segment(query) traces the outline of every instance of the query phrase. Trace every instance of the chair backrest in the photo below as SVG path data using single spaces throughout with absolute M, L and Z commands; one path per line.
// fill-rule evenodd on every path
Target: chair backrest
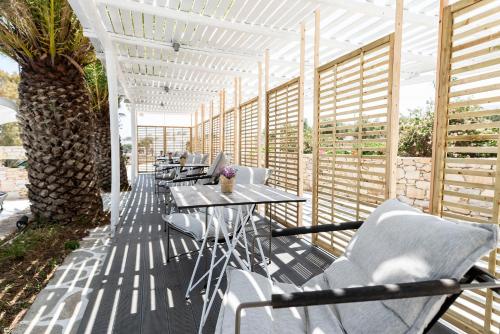
M 205 163 L 208 161 L 208 154 L 203 154 L 201 158 L 201 159 L 200 163 L 204 164 Z
M 220 175 L 220 172 L 223 166 L 225 165 L 226 161 L 224 153 L 221 150 L 217 155 L 216 157 L 207 171 L 207 175 L 212 175 L 210 176 L 216 177 Z
M 343 256 L 337 260 L 326 270 L 324 275 L 329 287 L 333 289 L 359 285 L 374 285 L 420 281 L 447 278 L 461 279 L 471 267 L 484 255 L 496 247 L 498 241 L 497 228 L 494 224 L 479 224 L 451 222 L 422 212 L 396 200 L 388 200 L 379 206 L 368 218 L 351 240 Z M 390 328 L 393 333 L 420 333 L 425 329 L 445 300 L 445 296 L 406 299 L 347 304 L 339 304 L 334 306 L 347 333 L 369 332 L 374 328 Z
M 270 170 L 265 168 L 261 168 L 241 166 L 234 166 L 237 171 L 236 176 L 236 184 L 265 184 L 270 175 Z
M 195 159 L 195 156 L 197 155 L 193 154 L 188 154 L 187 156 L 186 163 L 194 163 Z

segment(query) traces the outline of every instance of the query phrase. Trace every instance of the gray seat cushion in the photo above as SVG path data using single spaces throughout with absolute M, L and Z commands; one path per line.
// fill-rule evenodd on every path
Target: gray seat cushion
M 201 212 L 196 213 L 174 213 L 169 215 L 165 214 L 162 215 L 162 219 L 168 223 L 171 227 L 191 236 L 196 240 L 199 241 L 203 240 L 206 231 L 205 214 Z M 214 226 L 219 223 L 217 219 L 213 218 L 215 224 L 210 226 L 208 233 L 208 238 L 215 238 L 215 230 Z M 229 233 L 231 233 L 233 229 L 233 225 L 231 221 L 224 223 Z M 219 237 L 224 237 L 221 229 L 219 226 Z M 210 215 L 208 215 L 207 221 L 210 222 Z
M 265 277 L 255 273 L 231 268 L 227 272 L 227 278 L 228 286 L 224 297 L 216 327 L 215 333 L 233 334 L 235 329 L 235 323 L 236 309 L 239 304 L 245 302 L 270 300 L 272 294 L 288 293 L 301 291 L 300 288 L 292 284 L 272 282 Z M 246 309 L 242 314 L 241 333 L 254 333 L 263 334 L 278 333 L 303 334 L 308 333 L 307 328 L 306 317 L 304 308 L 296 308 L 274 309 L 268 307 L 263 308 Z M 326 333 L 342 333 L 340 326 L 333 321 L 332 324 L 337 327 L 330 327 Z

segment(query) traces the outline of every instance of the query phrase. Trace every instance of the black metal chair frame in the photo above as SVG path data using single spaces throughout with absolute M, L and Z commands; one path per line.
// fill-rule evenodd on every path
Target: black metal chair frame
M 330 290 L 309 291 L 286 294 L 272 294 L 271 300 L 255 302 L 242 303 L 236 308 L 235 333 L 240 334 L 241 314 L 243 309 L 271 306 L 276 309 L 283 308 L 361 302 L 445 295 L 447 296 L 442 306 L 425 329 L 424 334 L 429 331 L 449 308 L 464 290 L 480 289 L 489 288 L 496 294 L 500 295 L 500 283 L 493 275 L 474 265 L 460 280 L 450 278 L 446 279 L 384 285 L 368 286 Z M 303 227 L 272 229 L 271 237 L 293 236 L 297 235 L 358 229 L 362 225 L 363 221 L 350 222 Z M 254 249 L 252 249 L 252 264 L 254 256 Z M 259 235 L 258 237 L 269 237 L 269 235 Z

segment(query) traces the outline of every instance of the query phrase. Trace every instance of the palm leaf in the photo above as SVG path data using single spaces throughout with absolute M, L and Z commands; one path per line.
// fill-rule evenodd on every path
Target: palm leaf
M 0 0 L 0 52 L 8 56 L 23 66 L 29 66 L 48 57 L 53 67 L 62 62 L 67 63 L 78 64 L 83 67 L 92 61 L 93 53 L 92 46 L 88 38 L 83 35 L 83 29 L 66 0 Z

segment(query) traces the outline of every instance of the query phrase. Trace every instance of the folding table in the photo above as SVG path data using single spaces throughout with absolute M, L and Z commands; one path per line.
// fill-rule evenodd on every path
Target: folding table
M 208 283 L 212 282 L 213 269 L 222 262 L 222 273 L 224 273 L 232 254 L 242 269 L 250 270 L 251 266 L 246 234 L 246 225 L 250 224 L 253 232 L 257 234 L 255 223 L 251 217 L 257 204 L 297 203 L 306 201 L 306 199 L 284 191 L 260 184 L 236 184 L 233 193 L 222 193 L 219 185 L 199 185 L 175 187 L 170 188 L 172 197 L 179 210 L 196 209 L 205 208 L 207 218 L 209 209 L 213 211 L 208 220 L 202 245 L 196 261 L 186 294 L 186 298 L 189 298 L 189 294 L 208 274 Z M 195 283 L 194 281 L 203 251 L 207 243 L 208 235 L 211 228 L 215 231 L 209 270 L 205 273 Z M 199 331 L 202 329 L 210 310 L 223 277 L 221 273 L 210 296 L 210 284 L 207 285 Z M 224 214 L 223 207 L 236 206 L 237 212 L 231 237 L 224 220 Z M 224 238 L 227 246 L 226 254 L 217 260 L 216 259 L 218 240 Z M 260 240 L 256 239 L 263 266 L 269 278 L 264 254 Z M 247 264 L 240 258 L 235 247 L 241 243 L 245 249 Z

